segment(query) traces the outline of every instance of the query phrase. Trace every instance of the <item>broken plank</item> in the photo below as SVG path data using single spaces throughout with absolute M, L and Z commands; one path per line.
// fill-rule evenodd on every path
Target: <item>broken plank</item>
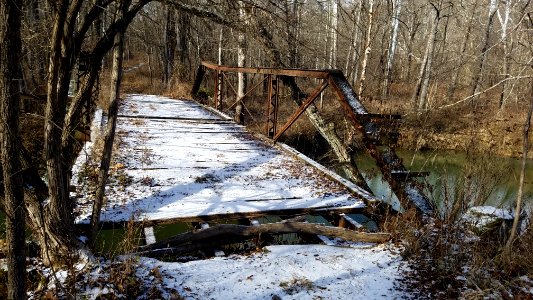
M 161 219 L 141 220 L 135 220 L 135 222 L 141 223 L 146 226 L 167 225 L 165 224 L 203 222 L 216 221 L 222 219 L 233 220 L 243 218 L 256 218 L 270 215 L 291 216 L 318 213 L 324 213 L 324 209 L 337 212 L 352 213 L 361 212 L 366 208 L 362 207 L 318 207 L 314 208 L 303 208 L 283 209 L 259 211 L 232 213 L 227 213 L 207 215 L 201 215 L 182 217 L 178 217 Z M 104 229 L 113 229 L 119 227 L 124 227 L 129 221 L 104 221 L 100 223 L 103 230 Z M 89 224 L 76 224 L 80 230 L 85 230 L 89 228 Z
M 339 220 L 339 227 L 341 227 L 351 229 L 360 229 L 364 227 L 364 226 L 347 215 L 343 213 L 339 214 L 340 219 Z
M 152 227 L 146 227 L 143 229 L 145 238 L 146 245 L 156 244 L 156 238 L 154 232 L 154 228 Z
M 390 240 L 390 234 L 386 233 L 371 233 L 359 232 L 337 227 L 306 223 L 274 223 L 270 224 L 264 224 L 256 226 L 248 226 L 228 224 L 220 224 L 200 231 L 183 233 L 151 245 L 138 247 L 138 251 L 144 251 L 167 247 L 179 246 L 185 244 L 200 242 L 204 240 L 217 241 L 221 244 L 225 244 L 225 238 L 214 238 L 217 237 L 244 237 L 248 238 L 255 237 L 261 234 L 274 234 L 297 233 L 328 236 L 341 238 L 348 241 L 382 243 Z

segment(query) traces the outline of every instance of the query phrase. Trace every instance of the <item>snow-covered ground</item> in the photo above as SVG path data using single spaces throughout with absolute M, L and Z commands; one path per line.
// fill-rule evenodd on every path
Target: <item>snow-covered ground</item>
M 265 247 L 261 251 L 247 255 L 237 255 L 185 262 L 165 262 L 155 259 L 143 257 L 138 258 L 127 256 L 121 258 L 122 263 L 114 263 L 111 267 L 108 260 L 85 265 L 83 270 L 79 265 L 74 268 L 82 275 L 78 275 L 77 292 L 80 299 L 100 299 L 110 295 L 120 298 L 137 299 L 250 299 L 401 299 L 410 297 L 402 287 L 399 280 L 404 272 L 408 270 L 393 246 L 387 245 L 349 244 L 343 243 L 343 246 L 309 245 L 282 245 Z M 55 277 L 65 282 L 67 271 L 58 271 Z M 48 288 L 57 287 L 57 283 L 51 283 Z M 129 288 L 120 285 L 129 283 L 133 285 Z M 126 292 L 135 290 L 134 297 Z
M 134 216 L 141 220 L 156 220 L 185 218 L 195 216 L 308 208 L 328 208 L 335 207 L 356 208 L 365 206 L 361 197 L 372 199 L 371 195 L 361 190 L 352 190 L 325 175 L 315 167 L 299 159 L 294 155 L 266 143 L 256 138 L 242 127 L 211 112 L 194 102 L 147 95 L 129 95 L 121 106 L 117 126 L 117 134 L 120 141 L 118 151 L 114 152 L 114 169 L 119 169 L 132 181 L 124 186 L 110 184 L 106 193 L 107 201 L 101 216 L 101 221 L 126 221 Z M 79 196 L 76 222 L 88 224 L 92 200 L 84 188 L 78 190 Z
M 399 278 L 402 269 L 399 256 L 382 246 L 339 247 L 322 245 L 285 245 L 283 246 L 268 246 L 261 252 L 246 256 L 238 256 L 218 257 L 207 260 L 193 261 L 186 263 L 169 263 L 147 258 L 141 258 L 138 275 L 148 278 L 150 270 L 157 269 L 163 278 L 163 287 L 177 290 L 180 295 L 188 299 L 274 299 L 275 295 L 282 299 L 386 299 L 401 298 L 402 293 L 395 288 L 395 280 Z

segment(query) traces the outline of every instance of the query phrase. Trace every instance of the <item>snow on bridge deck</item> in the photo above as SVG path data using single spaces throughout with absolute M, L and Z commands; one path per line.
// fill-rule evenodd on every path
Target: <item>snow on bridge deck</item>
M 211 218 L 227 215 L 240 215 L 245 216 L 269 212 L 276 213 L 311 209 L 355 209 L 365 207 L 362 199 L 373 200 L 372 196 L 353 185 L 344 185 L 324 174 L 321 170 L 279 147 L 270 145 L 246 131 L 244 127 L 227 120 L 192 101 L 171 99 L 159 96 L 139 95 L 128 95 L 120 109 L 117 127 L 118 150 L 114 152 L 114 178 L 131 179 L 127 184 L 109 183 L 106 192 L 107 202 L 102 209 L 101 222 L 123 222 L 132 218 L 150 223 Z M 77 223 L 89 223 L 92 199 L 86 187 L 78 187 Z M 78 162 L 78 171 L 85 155 L 81 155 Z

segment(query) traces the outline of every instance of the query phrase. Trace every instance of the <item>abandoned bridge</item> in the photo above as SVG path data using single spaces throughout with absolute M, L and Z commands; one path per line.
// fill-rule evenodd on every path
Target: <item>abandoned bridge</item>
M 422 214 L 431 210 L 425 197 L 390 147 L 375 142 L 381 131 L 378 123 L 373 121 L 376 116 L 367 112 L 340 71 L 293 70 L 227 67 L 204 63 L 199 70 L 193 93 L 197 94 L 204 77 L 210 71 L 214 76 L 214 95 L 210 103 L 215 108 L 190 100 L 177 100 L 161 96 L 143 95 L 128 95 L 120 106 L 117 125 L 117 139 L 110 179 L 106 192 L 106 200 L 100 218 L 103 227 L 126 223 L 131 220 L 143 223 L 148 242 L 151 227 L 160 224 L 191 222 L 202 223 L 224 219 L 253 220 L 259 216 L 272 215 L 334 214 L 336 219 L 352 228 L 361 226 L 344 213 L 364 212 L 370 206 L 376 206 L 380 202 L 371 193 L 322 166 L 301 153 L 277 140 L 329 85 L 333 88 L 348 117 L 363 136 L 366 146 L 397 196 L 412 205 Z M 223 104 L 222 89 L 228 72 L 240 72 L 265 76 L 252 89 L 263 83 L 268 84 L 266 135 L 252 133 L 220 111 Z M 302 101 L 283 126 L 278 126 L 278 97 L 280 83 L 291 85 L 290 77 L 313 77 L 319 85 Z M 92 204 L 90 185 L 81 179 L 77 184 L 77 224 L 90 223 Z M 91 166 L 97 167 L 90 159 L 90 153 L 99 150 L 93 143 L 88 142 L 77 161 L 74 178 L 90 178 Z M 104 121 L 98 113 L 93 124 L 93 132 L 99 131 Z M 226 107 L 234 106 L 244 99 L 233 99 Z

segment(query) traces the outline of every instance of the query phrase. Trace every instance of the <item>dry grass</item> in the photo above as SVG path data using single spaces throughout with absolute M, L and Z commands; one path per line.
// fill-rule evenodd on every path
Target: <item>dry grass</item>
M 506 241 L 508 228 L 504 225 L 478 235 L 465 223 L 463 216 L 469 207 L 484 204 L 493 187 L 506 179 L 505 167 L 491 163 L 490 157 L 475 155 L 474 149 L 464 165 L 458 180 L 451 185 L 445 179 L 441 183 L 441 187 L 434 197 L 440 203 L 438 211 L 433 217 L 421 222 L 412 210 L 400 215 L 386 217 L 382 229 L 389 232 L 404 246 L 403 257 L 409 261 L 412 270 L 405 275 L 404 283 L 410 293 L 414 293 L 422 299 L 438 299 L 463 298 L 469 299 L 494 298 L 509 299 L 515 297 L 531 297 L 528 291 L 533 287 L 533 282 L 521 276 L 533 276 L 533 252 L 529 251 L 533 245 L 533 230 L 526 231 L 515 244 L 510 257 L 504 256 L 503 248 Z

